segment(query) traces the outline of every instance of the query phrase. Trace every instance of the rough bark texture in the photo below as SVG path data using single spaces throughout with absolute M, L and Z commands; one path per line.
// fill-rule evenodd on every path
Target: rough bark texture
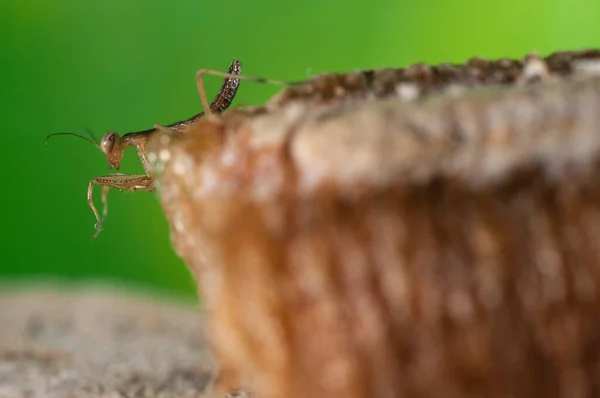
M 373 397 L 588 397 L 600 395 L 600 127 L 600 80 L 598 63 L 587 63 L 582 73 L 557 78 L 536 66 L 527 78 L 539 83 L 498 86 L 452 89 L 415 99 L 400 87 L 397 99 L 324 101 L 298 99 L 282 105 L 281 98 L 297 98 L 284 92 L 262 110 L 232 112 L 218 120 L 204 119 L 180 137 L 157 135 L 151 145 L 159 174 L 163 205 L 171 226 L 174 245 L 195 274 L 206 301 L 212 347 L 221 368 L 220 391 L 246 387 L 264 398 Z
M 120 293 L 115 290 L 87 288 L 76 291 L 60 288 L 54 289 L 39 287 L 2 290 L 0 295 L 0 398 L 42 397 L 49 398 L 200 397 L 211 378 L 211 364 L 203 336 L 203 319 L 197 309 L 158 301 L 146 297 Z

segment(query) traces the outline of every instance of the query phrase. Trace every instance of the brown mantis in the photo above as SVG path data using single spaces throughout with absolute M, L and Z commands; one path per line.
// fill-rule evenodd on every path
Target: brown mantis
M 87 201 L 96 218 L 95 232 L 91 239 L 95 238 L 100 232 L 104 221 L 107 215 L 107 193 L 110 188 L 129 191 L 142 190 L 150 192 L 156 189 L 155 173 L 149 159 L 146 146 L 152 134 L 160 130 L 169 129 L 178 132 L 183 132 L 186 127 L 194 123 L 206 114 L 210 118 L 215 113 L 221 113 L 229 107 L 237 92 L 241 79 L 272 84 L 286 85 L 286 83 L 271 80 L 240 75 L 241 69 L 241 63 L 234 59 L 227 73 L 208 69 L 202 69 L 197 72 L 196 78 L 199 94 L 204 111 L 197 114 L 188 119 L 165 126 L 155 125 L 154 128 L 142 131 L 128 133 L 122 136 L 115 132 L 109 132 L 105 134 L 99 144 L 90 132 L 91 139 L 74 133 L 65 132 L 49 134 L 46 138 L 46 144 L 50 137 L 57 135 L 72 135 L 89 141 L 101 150 L 107 158 L 110 168 L 119 169 L 124 149 L 135 147 L 146 174 L 125 174 L 117 173 L 94 178 L 88 183 Z M 225 78 L 224 83 L 213 101 L 209 106 L 204 86 L 203 78 L 205 74 L 220 76 Z M 102 186 L 101 197 L 103 208 L 101 217 L 93 201 L 93 189 L 96 184 Z

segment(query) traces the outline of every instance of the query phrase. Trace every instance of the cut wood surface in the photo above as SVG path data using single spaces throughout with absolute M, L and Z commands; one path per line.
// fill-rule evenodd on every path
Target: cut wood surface
M 211 363 L 203 336 L 203 317 L 194 305 L 163 301 L 143 295 L 127 294 L 122 290 L 86 286 L 75 289 L 37 286 L 0 290 L 0 398 L 49 398 L 200 397 L 211 378 Z

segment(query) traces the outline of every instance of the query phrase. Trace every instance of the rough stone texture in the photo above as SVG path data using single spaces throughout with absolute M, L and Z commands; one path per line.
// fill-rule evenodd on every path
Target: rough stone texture
M 600 397 L 600 81 L 597 58 L 555 77 L 541 59 L 532 57 L 511 84 L 455 88 L 414 97 L 402 89 L 383 100 L 361 91 L 346 101 L 345 90 L 357 81 L 324 76 L 285 90 L 262 111 L 240 111 L 201 121 L 182 137 L 160 134 L 150 144 L 159 174 L 163 206 L 170 223 L 174 245 L 194 273 L 203 292 L 208 312 L 211 344 L 221 369 L 219 389 L 247 388 L 266 398 L 372 397 Z M 317 95 L 321 82 L 326 95 Z
M 211 364 L 203 337 L 203 318 L 196 308 L 173 303 L 163 302 L 140 295 L 125 294 L 121 291 L 89 287 L 80 290 L 39 287 L 0 289 L 0 398 L 42 397 L 47 398 L 194 397 L 200 397 L 211 377 Z

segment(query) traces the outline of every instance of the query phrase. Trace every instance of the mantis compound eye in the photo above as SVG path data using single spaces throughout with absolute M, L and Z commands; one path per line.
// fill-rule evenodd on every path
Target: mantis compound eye
M 118 134 L 114 132 L 110 132 L 106 134 L 105 134 L 101 141 L 100 146 L 101 150 L 107 155 L 111 153 L 114 149 L 115 145 L 118 140 Z

